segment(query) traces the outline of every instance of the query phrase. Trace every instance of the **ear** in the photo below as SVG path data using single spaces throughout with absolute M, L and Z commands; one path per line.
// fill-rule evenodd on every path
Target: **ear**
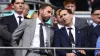
M 39 12 L 42 13 L 43 13 L 43 9 L 40 9 Z
M 12 8 L 14 8 L 14 4 L 11 4 Z

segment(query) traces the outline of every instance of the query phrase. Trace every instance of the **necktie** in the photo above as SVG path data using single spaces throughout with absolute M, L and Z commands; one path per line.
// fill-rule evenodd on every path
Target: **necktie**
M 73 28 L 68 28 L 69 32 L 69 37 L 71 41 L 71 43 L 75 44 L 73 36 L 71 32 L 71 29 Z
M 18 16 L 19 20 L 19 25 L 23 22 L 21 20 L 22 16 Z
M 72 46 L 73 49 L 75 46 L 75 44 L 73 36 L 71 32 L 71 29 L 73 28 L 68 28 L 69 30 L 69 36 Z M 76 51 L 74 50 L 71 51 L 74 53 L 76 53 Z
M 40 23 L 40 47 L 44 47 L 44 40 L 43 29 L 42 28 L 43 24 L 41 23 Z M 45 51 L 43 50 L 41 48 L 40 53 L 43 53 Z

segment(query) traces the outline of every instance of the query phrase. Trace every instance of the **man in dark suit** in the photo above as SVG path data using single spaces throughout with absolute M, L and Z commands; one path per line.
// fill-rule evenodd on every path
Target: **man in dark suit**
M 92 21 L 91 25 L 84 28 L 83 28 L 87 37 L 88 43 L 89 43 L 89 47 L 91 47 L 95 48 L 96 46 L 96 42 L 98 38 L 100 35 L 100 24 L 99 26 L 100 22 L 100 8 L 93 8 L 91 12 L 91 18 L 93 22 Z M 94 55 L 94 51 L 90 51 L 90 56 L 93 56 Z
M 14 31 L 18 26 L 21 22 L 22 21 L 24 20 L 24 17 L 22 13 L 23 13 L 24 7 L 24 0 L 13 0 L 11 1 L 12 5 L 13 10 L 14 8 L 15 13 L 13 15 L 9 16 L 3 17 L 1 21 L 2 24 L 7 25 L 9 33 L 10 32 L 11 33 L 15 32 Z
M 0 24 L 0 47 L 5 47 L 9 44 L 7 43 L 11 43 L 12 37 L 11 32 L 10 34 L 7 30 L 7 27 L 3 25 Z M 7 49 L 0 49 L 0 56 L 8 56 L 6 50 Z
M 86 41 L 84 36 L 85 36 L 83 31 L 82 31 L 78 29 L 73 25 L 73 20 L 72 22 L 73 18 L 73 15 L 71 10 L 67 9 L 62 9 L 60 12 L 60 18 L 64 20 L 64 25 L 66 26 L 62 28 L 56 31 L 55 30 L 54 39 L 54 45 L 53 43 L 54 47 L 73 47 L 71 48 L 78 47 L 85 47 L 86 45 L 85 46 Z M 78 55 L 76 56 L 86 55 L 86 52 L 83 50 L 57 50 L 56 52 L 58 56 L 75 56 Z
M 84 26 L 88 26 L 87 22 L 88 21 L 82 18 L 78 18 L 74 15 L 73 18 L 73 23 L 76 27 L 80 29 L 86 27 Z M 72 13 L 74 14 L 76 9 L 76 4 L 75 0 L 65 0 L 64 3 L 64 8 L 71 9 Z
M 11 2 L 13 10 L 14 8 L 15 13 L 13 15 L 4 17 L 1 19 L 1 22 L 2 24 L 7 26 L 9 32 L 11 33 L 15 32 L 14 31 L 18 26 L 24 19 L 24 17 L 22 13 L 23 13 L 24 7 L 24 0 L 12 0 Z M 7 52 L 7 56 L 14 56 L 13 53 L 13 51 L 11 50 L 6 50 Z M 11 44 L 9 42 L 7 46 L 11 46 Z M 19 43 L 19 40 L 18 41 Z

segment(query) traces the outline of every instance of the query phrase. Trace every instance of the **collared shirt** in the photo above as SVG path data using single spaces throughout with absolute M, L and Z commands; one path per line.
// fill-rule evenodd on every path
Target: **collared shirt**
M 96 43 L 96 48 L 100 48 L 100 36 L 99 36 Z M 97 56 L 98 52 L 100 52 L 100 50 L 95 50 L 95 56 Z
M 60 29 L 65 26 L 62 26 L 64 25 L 59 24 L 57 24 L 59 29 Z
M 23 14 L 19 15 L 15 12 L 14 15 L 16 19 L 18 26 L 19 24 L 19 20 L 18 16 L 22 16 L 21 21 L 25 20 L 24 19 L 24 18 Z
M 72 24 L 71 29 L 72 27 L 71 32 L 74 38 L 74 43 L 75 41 L 75 26 L 73 25 Z M 67 34 L 69 35 L 69 29 L 68 28 L 70 27 L 66 27 Z
M 37 18 L 36 23 L 35 33 L 31 44 L 32 44 L 31 47 L 40 47 L 40 34 L 39 33 L 40 27 L 39 23 L 40 23 L 42 22 L 38 19 L 40 18 Z M 44 39 L 44 43 L 46 47 L 47 41 L 47 36 L 45 26 L 43 26 Z
M 92 24 L 94 28 L 95 26 L 96 28 L 97 24 L 93 22 Z
M 75 19 L 76 19 L 74 14 L 73 17 L 73 25 L 75 25 Z

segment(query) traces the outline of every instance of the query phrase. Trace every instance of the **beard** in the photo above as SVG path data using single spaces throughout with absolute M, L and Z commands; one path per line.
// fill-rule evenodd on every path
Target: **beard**
M 43 22 L 47 22 L 48 21 L 50 17 L 44 17 L 42 18 Z

